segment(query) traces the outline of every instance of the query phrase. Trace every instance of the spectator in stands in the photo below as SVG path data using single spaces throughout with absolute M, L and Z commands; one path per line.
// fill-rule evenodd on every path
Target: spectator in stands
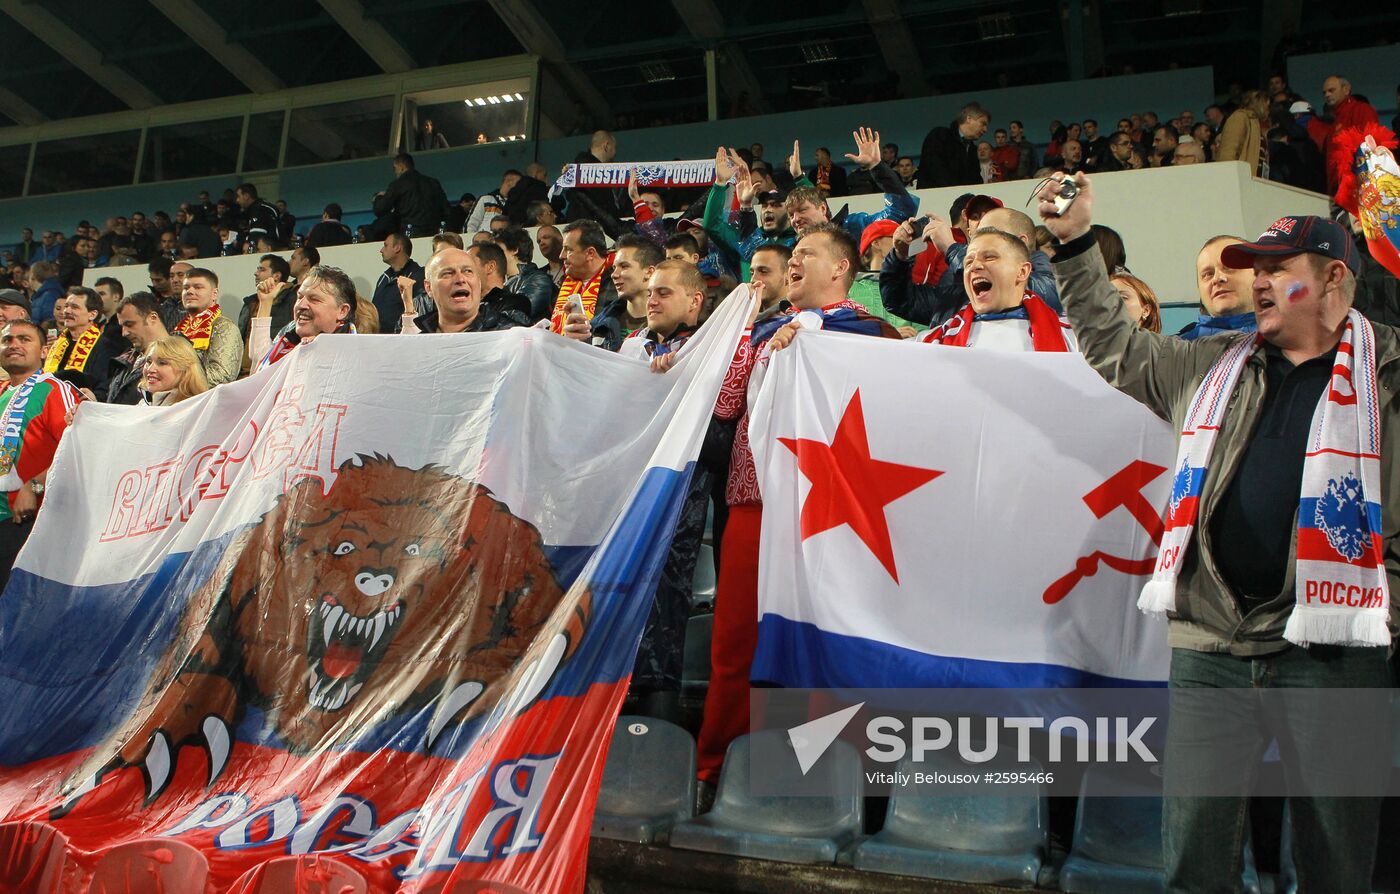
M 1097 171 L 1108 172 L 1127 170 L 1134 150 L 1134 145 L 1128 134 L 1122 131 L 1117 131 L 1108 138 L 1106 152 L 1100 156 L 1097 167 Z
M 265 294 L 268 290 L 259 290 L 260 305 L 253 321 L 253 349 L 259 357 L 255 369 L 259 371 L 279 361 L 299 345 L 311 342 L 322 334 L 355 333 L 354 317 L 357 300 L 353 282 L 347 274 L 337 268 L 318 265 L 312 269 L 296 291 L 296 297 L 291 320 L 279 327 L 270 326 L 271 297 Z
M 557 333 L 565 334 L 565 326 L 573 326 L 571 338 L 580 331 L 580 324 L 585 323 L 593 317 L 599 307 L 605 307 L 618 296 L 609 274 L 612 258 L 607 249 L 606 237 L 600 225 L 590 220 L 581 220 L 565 225 L 562 254 L 565 276 L 558 292 L 551 319 L 551 329 Z
M 48 471 L 70 414 L 82 398 L 71 385 L 50 376 L 40 376 L 45 334 L 36 323 L 26 320 L 8 322 L 0 331 L 0 367 L 9 377 L 9 385 L 0 401 L 0 412 L 4 415 L 6 432 L 4 456 L 0 456 L 0 489 L 7 497 L 0 501 L 0 591 L 4 588 L 16 557 L 31 532 L 35 515 L 40 508 Z
M 31 264 L 39 258 L 42 248 L 33 238 L 33 232 L 31 228 L 23 228 L 20 241 L 15 247 L 15 259 L 27 265 Z
M 1172 166 L 1206 163 L 1205 149 L 1192 138 L 1183 136 L 1179 141 L 1172 158 Z
M 1154 167 L 1170 166 L 1175 152 L 1175 148 L 1179 141 L 1179 132 L 1169 124 L 1156 126 L 1152 131 L 1152 151 L 1148 160 L 1149 166 Z
M 317 249 L 324 247 L 351 244 L 354 238 L 349 228 L 342 221 L 343 210 L 339 204 L 331 203 L 325 207 L 320 221 L 313 226 L 303 242 L 305 246 Z
M 916 324 L 937 327 L 952 318 L 968 301 L 964 272 L 967 244 L 957 240 L 953 227 L 947 219 L 932 214 L 922 234 L 914 234 L 911 220 L 903 222 L 892 235 L 892 246 L 880 270 L 880 292 L 885 309 Z M 1031 269 L 1028 275 L 1029 289 L 1043 299 L 1058 314 L 1060 307 L 1049 257 L 1037 248 L 1034 223 L 1026 214 L 1012 209 L 994 207 L 984 213 L 972 215 L 967 224 L 970 239 L 984 225 L 1017 236 L 1026 248 Z M 947 267 L 934 286 L 912 282 L 910 248 L 917 235 L 921 236 L 930 250 L 942 253 Z
M 425 272 L 422 266 L 412 259 L 412 242 L 401 233 L 391 233 L 384 238 L 380 251 L 381 257 L 388 268 L 378 277 L 371 301 L 378 312 L 377 318 L 379 333 L 392 334 L 397 331 L 398 322 L 403 313 L 400 289 L 397 281 L 399 277 L 409 277 L 423 285 Z
M 1204 121 L 1202 123 L 1209 125 L 1213 132 L 1218 133 L 1223 126 L 1225 120 L 1225 116 L 1222 108 L 1218 105 L 1213 104 L 1205 108 L 1203 116 Z
M 1058 170 L 1071 174 L 1083 170 L 1083 147 L 1079 140 L 1071 138 L 1065 141 L 1061 147 L 1061 155 Z
M 496 235 L 496 243 L 505 251 L 508 275 L 506 289 L 524 295 L 530 303 L 531 323 L 550 318 L 558 287 L 547 270 L 539 267 L 533 263 L 533 246 L 529 234 L 520 227 L 509 227 Z
M 845 169 L 833 164 L 830 150 L 826 147 L 819 147 L 816 151 L 816 165 L 807 171 L 807 177 L 824 197 L 840 197 L 848 194 Z
M 615 246 L 611 280 L 617 296 L 587 322 L 588 330 L 578 327 L 566 333 L 570 337 L 616 352 L 628 338 L 646 326 L 650 283 L 653 275 L 666 259 L 657 243 L 634 232 L 620 238 Z M 696 276 L 700 278 L 700 291 L 704 292 L 704 281 L 697 269 Z M 680 262 L 695 269 L 695 262 L 687 260 Z M 686 234 L 679 234 L 678 239 L 691 239 Z
M 995 163 L 993 156 L 993 148 L 990 142 L 982 141 L 976 145 L 976 151 L 979 168 L 980 183 L 998 182 L 1003 179 L 1002 173 Z
M 448 211 L 446 228 L 448 232 L 463 233 L 478 198 L 473 193 L 463 193 Z
M 749 678 L 757 635 L 758 546 L 760 537 L 761 501 L 749 440 L 746 393 L 754 362 L 765 347 L 778 351 L 791 342 L 798 328 L 782 313 L 752 328 L 748 350 L 741 349 L 737 370 L 732 369 L 723 387 L 716 415 L 729 419 L 741 417 L 734 443 L 725 500 L 731 506 L 723 537 L 711 650 L 711 675 L 698 745 L 698 774 L 705 786 L 714 786 L 729 742 L 748 731 Z M 899 337 L 895 329 L 848 300 L 846 295 L 859 267 L 858 245 L 844 229 L 827 221 L 807 229 L 795 247 L 789 265 L 788 298 L 796 309 L 807 310 L 819 328 L 892 338 Z
M 885 194 L 884 208 L 878 212 L 841 212 L 835 221 L 856 241 L 870 223 L 881 219 L 902 220 L 917 213 L 918 202 L 908 192 L 893 171 L 878 160 L 879 134 L 862 128 L 855 133 L 858 153 L 846 155 L 855 163 L 868 171 L 877 185 Z M 829 207 L 818 191 L 809 186 L 799 186 L 788 194 L 784 202 L 791 224 L 799 239 L 808 229 L 833 219 Z
M 923 343 L 1017 352 L 1062 352 L 1075 350 L 1073 336 L 1056 311 L 1027 287 L 1032 268 L 1027 242 L 1023 236 L 995 228 L 984 220 L 964 249 L 962 279 L 966 303 L 944 323 L 919 338 Z M 1017 215 L 1024 216 L 1033 237 L 1034 225 L 1026 215 L 1006 208 L 990 214 Z
M 918 184 L 919 188 L 982 183 L 977 157 L 976 143 L 986 133 L 990 120 L 990 114 L 976 102 L 962 107 L 957 117 L 950 125 L 933 128 L 924 139 L 921 151 Z
M 303 245 L 292 252 L 288 264 L 292 277 L 298 282 L 302 282 L 312 269 L 321 264 L 320 252 L 314 247 Z
M 475 204 L 464 232 L 471 234 L 488 229 L 493 218 L 504 213 L 508 196 L 512 187 L 524 176 L 519 170 L 509 169 L 503 173 L 499 187 L 494 191 L 483 194 Z
M 755 323 L 769 318 L 778 313 L 786 301 L 788 282 L 787 272 L 788 262 L 792 253 L 791 247 L 780 243 L 771 243 L 761 246 L 754 252 L 749 265 L 750 284 L 763 284 L 763 301 Z
M 85 389 L 100 400 L 105 397 L 110 363 L 113 355 L 111 342 L 103 338 L 103 329 L 97 322 L 101 315 L 102 300 L 93 289 L 75 285 L 57 302 L 54 318 L 61 328 L 44 361 L 44 372 L 57 374 L 80 389 Z
M 881 149 L 881 160 L 888 166 L 892 168 L 896 166 L 899 155 L 899 148 L 897 144 L 893 143 L 885 143 Z
M 235 201 L 240 211 L 237 222 L 238 236 L 236 244 L 239 251 L 244 251 L 248 245 L 255 244 L 258 236 L 267 236 L 284 245 L 290 239 L 290 232 L 284 233 L 281 219 L 282 215 L 274 205 L 259 197 L 257 188 L 254 184 L 245 182 L 239 185 L 235 191 Z
M 701 258 L 701 252 L 697 240 L 689 233 L 677 233 L 667 240 L 664 247 L 667 260 L 677 260 L 697 267 Z
M 1202 121 L 1196 124 L 1190 133 L 1193 139 L 1202 146 L 1207 161 L 1219 160 L 1214 155 L 1217 138 L 1215 132 L 1207 122 Z
M 860 252 L 860 268 L 848 292 L 848 299 L 861 306 L 872 315 L 884 320 L 899 330 L 902 336 L 909 337 L 915 334 L 915 328 L 906 320 L 890 312 L 884 305 L 880 294 L 879 273 L 885 257 L 891 249 L 893 232 L 899 227 L 895 221 L 885 219 L 875 221 L 868 225 L 862 235 L 858 248 Z
M 16 289 L 28 295 L 30 284 L 30 273 L 29 269 L 25 264 L 18 262 L 12 262 L 8 267 L 7 271 L 11 285 Z
M 116 310 L 120 302 L 124 297 L 124 287 L 119 279 L 111 277 L 100 277 L 94 283 L 93 288 L 101 302 L 101 311 L 98 319 L 103 328 L 103 339 L 106 343 L 110 357 L 126 350 L 126 342 L 116 318 Z
M 429 313 L 413 317 L 411 300 L 402 303 L 405 312 L 402 327 L 403 333 L 447 333 L 496 331 L 528 325 L 528 319 L 521 316 L 517 304 L 501 308 L 489 305 L 482 301 L 484 291 L 478 259 L 468 251 L 448 248 L 438 253 L 429 260 L 425 282 L 434 303 L 434 309 Z
M 1268 148 L 1267 137 L 1269 126 L 1269 99 L 1263 91 L 1249 90 L 1241 98 L 1241 104 L 1226 120 L 1220 134 L 1215 159 L 1219 161 L 1245 161 L 1253 177 L 1268 177 Z
M 239 311 L 238 324 L 243 341 L 247 347 L 242 356 L 242 370 L 245 374 L 254 369 L 259 357 L 253 346 L 252 329 L 254 325 L 267 327 L 270 332 L 279 332 L 293 320 L 293 306 L 297 300 L 297 285 L 293 283 L 290 264 L 278 255 L 268 254 L 261 257 L 255 271 L 255 292 L 244 298 Z M 268 319 L 266 323 L 261 320 L 265 315 Z
M 481 282 L 482 296 L 480 302 L 483 309 L 511 322 L 514 326 L 529 326 L 534 322 L 529 298 L 506 288 L 508 263 L 503 249 L 494 242 L 472 244 L 468 251 L 476 260 L 476 266 Z
M 17 319 L 30 319 L 30 303 L 28 298 L 21 292 L 15 289 L 0 289 L 0 323 L 7 323 Z
M 413 235 L 426 235 L 437 232 L 447 208 L 446 196 L 439 181 L 417 171 L 413 157 L 407 153 L 401 153 L 394 158 L 393 167 L 396 177 L 383 192 L 376 194 L 372 206 L 377 219 L 368 228 L 370 238 L 381 239 L 393 232 L 404 232 Z
M 189 339 L 199 357 L 206 379 L 211 387 L 233 381 L 239 374 L 244 346 L 237 323 L 223 314 L 219 302 L 219 282 L 215 273 L 203 268 L 191 268 L 184 277 L 182 297 L 185 315 L 174 327 L 174 333 Z
M 54 319 L 54 310 L 57 299 L 65 293 L 58 275 L 58 265 L 50 261 L 39 261 L 30 267 L 30 299 L 33 319 L 40 323 Z
M 1335 193 L 1339 177 L 1343 171 L 1335 165 L 1330 157 L 1330 148 L 1333 135 L 1348 128 L 1363 128 L 1379 124 L 1378 114 L 1373 106 L 1352 94 L 1352 86 L 1347 79 L 1337 75 L 1332 75 L 1325 79 L 1322 87 L 1331 121 L 1326 121 L 1314 116 L 1307 124 L 1308 133 L 1318 147 L 1327 166 L 1327 188 L 1329 194 Z
M 539 226 L 536 237 L 541 254 L 547 265 L 547 271 L 556 283 L 562 284 L 565 274 L 562 258 L 563 246 L 563 239 L 561 231 L 552 225 Z
M 510 220 L 505 214 L 497 214 L 490 219 L 488 232 L 494 234 L 511 225 Z
M 124 298 L 117 308 L 116 318 L 129 345 L 128 350 L 111 359 L 109 370 L 106 403 L 135 405 L 141 402 L 147 351 L 151 344 L 169 334 L 160 315 L 159 301 L 150 292 L 137 292 Z
M 1304 590 L 1320 589 L 1316 577 L 1343 573 L 1331 565 L 1320 572 L 1298 554 L 1300 482 L 1304 499 L 1328 478 L 1330 450 L 1310 457 L 1310 430 L 1342 413 L 1341 426 L 1365 427 L 1328 395 L 1392 394 L 1397 350 L 1395 332 L 1383 326 L 1367 332 L 1348 328 L 1357 259 L 1347 234 L 1333 221 L 1315 217 L 1285 217 L 1256 243 L 1228 245 L 1221 261 L 1233 268 L 1251 264 L 1259 339 L 1219 338 L 1178 346 L 1134 327 L 1104 275 L 1087 232 L 1093 209 L 1093 185 L 1081 177 L 1079 197 L 1060 217 L 1042 192 L 1041 216 L 1060 242 L 1055 261 L 1057 278 L 1084 355 L 1106 380 L 1176 426 L 1202 433 L 1205 419 L 1182 420 L 1195 395 L 1213 401 L 1213 447 L 1184 448 L 1177 487 L 1192 479 L 1193 500 L 1173 520 L 1186 539 L 1174 547 L 1190 558 L 1175 565 L 1164 561 L 1142 598 L 1156 611 L 1170 610 L 1171 663 L 1169 684 L 1174 688 L 1241 688 L 1392 689 L 1394 682 L 1386 651 L 1394 635 L 1383 618 L 1364 618 L 1339 603 L 1328 607 L 1327 619 L 1342 618 L 1334 633 L 1314 626 L 1304 614 Z M 1198 891 L 1227 886 L 1240 865 L 1241 836 L 1219 830 L 1248 828 L 1249 790 L 1270 737 L 1246 718 L 1174 712 L 1165 747 L 1166 787 L 1163 815 L 1163 851 L 1167 891 Z M 1295 833 L 1293 854 L 1300 889 L 1370 892 L 1383 792 L 1378 786 L 1374 797 L 1290 798 Z M 1284 769 L 1290 779 L 1313 779 L 1321 768 L 1345 767 L 1359 779 L 1382 779 L 1390 768 L 1390 736 L 1329 737 L 1324 755 L 1308 724 L 1317 714 L 1290 711 Z M 1359 522 L 1346 522 L 1348 534 L 1376 540 L 1375 554 L 1395 555 L 1395 528 L 1372 531 L 1358 506 Z M 1374 364 L 1353 363 L 1337 347 L 1349 333 L 1359 341 L 1374 333 Z M 1350 497 L 1392 510 L 1396 483 L 1385 478 Z M 1393 446 L 1396 406 L 1384 400 L 1371 409 L 1379 416 L 1378 442 Z M 1323 530 L 1339 529 L 1341 522 L 1318 521 Z M 1249 714 L 1265 711 L 1251 698 Z M 1224 729 L 1232 718 L 1247 726 Z
M 45 230 L 41 236 L 41 248 L 35 259 L 56 262 L 61 254 L 62 246 L 58 239 L 58 234 L 53 231 Z M 31 261 L 31 266 L 35 262 Z
M 141 406 L 170 406 L 207 391 L 211 388 L 197 352 L 185 338 L 178 336 L 166 336 L 154 340 L 147 349 L 147 358 L 143 367 L 144 389 Z
M 180 231 L 179 242 L 179 252 L 182 259 L 188 260 L 221 256 L 225 245 L 219 233 L 202 218 L 191 218 Z
M 59 263 L 59 280 L 64 289 L 76 285 L 81 285 L 85 270 L 103 266 L 106 266 L 106 259 L 98 257 L 96 240 L 87 236 L 81 236 L 72 240 L 70 250 L 61 255 Z
M 185 309 L 183 301 L 183 293 L 185 280 L 189 272 L 193 269 L 193 265 L 185 261 L 177 261 L 171 265 L 169 275 L 170 288 L 173 298 L 162 301 L 162 317 L 166 324 L 167 328 L 173 331 L 185 314 Z
M 415 151 L 426 151 L 450 148 L 445 136 L 434 129 L 434 121 L 430 118 L 425 118 L 415 139 Z
M 527 209 L 527 226 L 553 226 L 557 221 L 557 215 L 555 209 L 547 202 L 535 202 Z
M 903 156 L 899 158 L 895 169 L 900 178 L 902 183 L 908 188 L 916 188 L 916 181 L 918 172 L 913 159 L 909 156 Z
M 545 171 L 536 163 L 528 168 L 541 176 L 533 176 L 529 173 L 518 176 L 507 192 L 502 193 L 505 200 L 501 211 L 513 225 L 522 226 L 527 225 L 529 220 L 529 209 L 537 203 L 543 202 L 547 204 L 548 183 L 544 182 Z
M 1200 302 L 1203 312 L 1196 322 L 1185 327 L 1177 333 L 1177 337 L 1190 341 L 1206 336 L 1230 332 L 1253 332 L 1256 328 L 1253 297 L 1253 271 L 1233 268 L 1221 262 L 1222 254 L 1230 246 L 1245 241 L 1237 237 L 1222 234 L 1208 240 L 1199 251 L 1197 261 L 1197 280 Z
M 1130 316 L 1140 328 L 1155 332 L 1161 332 L 1160 306 L 1155 293 L 1146 282 L 1129 273 L 1120 272 L 1111 275 L 1111 282 L 1118 291 Z
M 1020 149 L 1010 142 L 1007 130 L 998 127 L 993 134 L 993 145 L 991 151 L 991 160 L 1000 172 L 1002 180 L 1016 179 L 1020 161 Z
M 1082 163 L 1084 169 L 1095 169 L 1098 161 L 1107 153 L 1109 140 L 1106 136 L 1100 133 L 1097 121 L 1091 118 L 1086 118 L 1083 122 L 1080 140 L 1083 150 L 1083 158 Z

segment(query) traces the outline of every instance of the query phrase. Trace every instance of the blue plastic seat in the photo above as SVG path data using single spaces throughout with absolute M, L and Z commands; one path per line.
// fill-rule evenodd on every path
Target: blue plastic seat
M 1041 786 L 1031 783 L 1015 791 L 984 790 L 936 795 L 897 792 L 891 796 L 883 830 L 856 847 L 852 861 L 857 869 L 925 878 L 1010 886 L 1034 886 L 1047 849 L 1047 807 Z M 955 773 L 1010 769 L 1033 773 L 1041 771 L 1040 765 L 1002 765 L 997 762 L 969 765 L 955 756 L 939 752 L 920 763 L 906 757 L 898 769 L 907 774 L 936 771 Z
M 713 613 L 691 616 L 687 623 L 683 655 L 682 686 L 682 694 L 691 697 L 702 697 L 707 693 L 711 670 L 711 645 L 713 629 Z
M 690 818 L 694 813 L 696 778 L 696 745 L 690 734 L 674 724 L 650 717 L 622 716 L 616 723 L 600 788 L 592 826 L 592 836 L 644 844 L 653 842 L 679 821 Z
M 1081 786 L 1072 849 L 1059 874 L 1060 890 L 1074 894 L 1155 894 L 1165 889 L 1165 875 L 1162 859 L 1162 784 L 1160 778 L 1145 770 L 1122 770 L 1093 766 L 1086 771 Z M 1100 795 L 1104 790 L 1122 793 L 1118 795 Z
M 834 741 L 806 778 L 806 783 L 830 793 L 825 795 L 755 795 L 751 767 L 751 753 L 757 749 L 761 754 L 792 753 L 784 730 L 769 730 L 737 738 L 727 750 L 713 809 L 709 813 L 675 826 L 669 842 L 675 848 L 794 863 L 834 863 L 839 852 L 853 841 L 862 827 L 861 764 L 855 751 L 847 742 Z

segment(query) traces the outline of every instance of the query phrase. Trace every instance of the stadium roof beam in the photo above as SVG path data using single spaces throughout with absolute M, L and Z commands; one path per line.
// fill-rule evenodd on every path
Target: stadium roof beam
M 143 85 L 127 71 L 104 61 L 102 52 L 74 31 L 57 16 L 37 3 L 28 3 L 23 0 L 0 0 L 0 10 L 118 99 L 133 109 L 146 109 L 162 104 L 163 100 Z
M 559 36 L 532 0 L 488 0 L 490 6 L 527 53 L 537 55 L 559 71 L 560 80 L 587 110 L 594 120 L 595 128 L 607 126 L 611 118 L 611 110 L 608 101 L 583 69 L 568 60 L 565 48 Z M 568 109 L 554 108 L 552 102 L 550 107 L 541 106 L 542 113 L 558 121 L 569 121 Z M 549 98 L 542 90 L 541 103 Z
M 694 37 L 715 42 L 719 65 L 717 72 L 727 94 L 733 99 L 747 93 L 757 113 L 764 114 L 772 111 L 763 89 L 744 52 L 737 42 L 724 40 L 726 28 L 723 16 L 713 0 L 672 0 L 673 6 Z
M 286 85 L 251 52 L 230 38 L 228 32 L 196 4 L 183 0 L 150 0 L 151 4 L 181 30 L 200 48 L 255 93 L 265 93 L 283 89 Z
M 415 66 L 414 60 L 398 41 L 377 21 L 367 15 L 363 4 L 357 0 L 319 0 L 320 4 L 336 22 L 365 52 L 385 73 L 400 73 L 412 70 Z
M 50 119 L 8 88 L 0 87 L 0 113 L 21 125 L 35 125 L 43 123 Z
M 887 68 L 898 75 L 906 96 L 917 96 L 927 92 L 926 74 L 911 31 L 904 18 L 900 6 L 900 0 L 863 0 L 864 10 L 885 59 Z

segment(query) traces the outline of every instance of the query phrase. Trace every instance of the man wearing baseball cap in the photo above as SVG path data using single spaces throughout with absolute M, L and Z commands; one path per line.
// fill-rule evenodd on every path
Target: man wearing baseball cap
M 13 289 L 0 289 L 0 321 L 9 322 L 18 319 L 29 319 L 31 306 L 28 298 L 20 291 Z
M 1254 242 L 1232 244 L 1223 251 L 1223 264 L 1254 269 L 1253 302 L 1259 330 L 1186 342 L 1137 328 L 1111 284 L 1090 227 L 1095 195 L 1089 177 L 1075 176 L 1081 193 L 1062 215 L 1054 212 L 1058 181 L 1041 190 L 1040 214 L 1057 242 L 1053 264 L 1060 295 L 1086 360 L 1111 384 L 1142 403 L 1181 432 L 1170 503 L 1156 565 L 1137 607 L 1169 616 L 1171 716 L 1167 725 L 1163 845 L 1168 891 L 1237 889 L 1243 833 L 1260 758 L 1271 740 L 1278 740 L 1289 790 L 1299 890 L 1370 892 L 1381 802 L 1389 770 L 1388 692 L 1393 682 L 1386 658 L 1397 625 L 1390 593 L 1400 591 L 1400 477 L 1384 474 L 1400 456 L 1400 338 L 1392 327 L 1374 326 L 1352 308 L 1358 251 L 1339 225 L 1322 217 L 1290 216 L 1278 219 Z M 1299 711 L 1299 689 L 1334 691 Z M 1344 721 L 1319 715 L 1356 704 L 1366 704 Z M 1375 714 L 1376 730 L 1358 728 Z

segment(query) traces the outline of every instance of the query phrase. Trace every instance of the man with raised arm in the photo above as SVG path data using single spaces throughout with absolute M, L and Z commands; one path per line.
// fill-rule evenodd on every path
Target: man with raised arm
M 1140 329 L 1111 283 L 1091 228 L 1095 192 L 1089 177 L 1077 174 L 1078 196 L 1061 215 L 1053 202 L 1064 176 L 1043 187 L 1039 209 L 1046 227 L 1057 240 L 1053 263 L 1060 294 L 1085 359 L 1108 381 L 1181 431 L 1170 505 L 1156 568 L 1138 603 L 1146 611 L 1168 613 L 1173 711 L 1167 730 L 1163 847 L 1169 892 L 1237 889 L 1241 848 L 1258 761 L 1276 735 L 1292 792 L 1331 790 L 1290 800 L 1299 890 L 1370 892 L 1383 788 L 1391 766 L 1388 735 L 1324 735 L 1338 726 L 1309 712 L 1264 714 L 1260 690 L 1332 689 L 1336 705 L 1394 685 L 1387 657 L 1397 624 L 1391 594 L 1400 583 L 1400 479 L 1388 473 L 1400 451 L 1400 341 L 1394 328 L 1373 325 L 1352 308 L 1358 262 L 1356 246 L 1339 225 L 1323 217 L 1280 217 L 1254 242 L 1225 245 L 1221 263 L 1253 270 L 1252 299 L 1258 330 L 1187 341 Z M 1187 697 L 1211 690 L 1243 690 L 1229 712 Z M 1332 797 L 1351 778 L 1375 796 Z

